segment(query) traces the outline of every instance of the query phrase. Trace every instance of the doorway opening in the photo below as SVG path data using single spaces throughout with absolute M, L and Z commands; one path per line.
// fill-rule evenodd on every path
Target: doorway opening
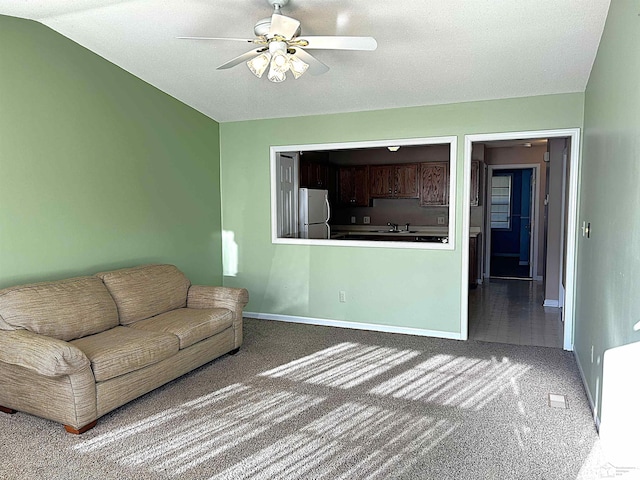
M 478 239 L 474 259 L 470 259 L 463 245 L 463 265 L 471 271 L 469 260 L 475 261 L 476 282 L 479 288 L 465 289 L 462 294 L 463 312 L 462 337 L 479 340 L 573 349 L 573 293 L 575 281 L 575 248 L 577 228 L 577 197 L 579 129 L 479 135 L 465 136 L 465 182 L 469 180 L 471 160 L 480 161 L 480 180 L 482 204 L 470 207 L 463 217 L 463 228 Z
M 488 253 L 487 277 L 492 278 L 521 279 L 532 280 L 534 276 L 534 257 L 537 222 L 534 221 L 538 196 L 537 185 L 539 165 L 517 165 L 505 166 L 489 165 L 487 172 L 486 234 Z

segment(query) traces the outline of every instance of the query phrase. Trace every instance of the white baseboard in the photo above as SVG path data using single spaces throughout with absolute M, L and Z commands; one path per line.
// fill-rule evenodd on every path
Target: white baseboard
M 557 300 L 553 300 L 545 299 L 543 305 L 545 307 L 554 307 L 558 308 L 559 306 L 559 301 Z
M 243 312 L 244 317 L 254 318 L 262 320 L 268 320 L 324 326 L 361 330 L 365 330 L 389 333 L 393 333 L 458 340 L 462 339 L 460 333 L 421 329 L 415 328 L 366 323 L 344 321 L 340 320 L 325 319 L 265 313 L 251 312 Z
M 577 364 L 579 371 L 581 379 L 589 404 L 592 411 L 592 415 L 597 429 L 599 432 L 600 426 L 600 420 L 596 405 L 588 387 L 588 386 L 581 363 L 577 354 L 574 349 L 573 353 Z

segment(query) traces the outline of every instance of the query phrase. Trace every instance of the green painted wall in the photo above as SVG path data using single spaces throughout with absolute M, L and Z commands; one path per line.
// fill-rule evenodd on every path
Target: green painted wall
M 225 257 L 233 261 L 237 255 L 230 253 L 237 248 L 238 274 L 224 277 L 224 285 L 247 287 L 251 293 L 248 311 L 401 326 L 456 333 L 460 331 L 461 264 L 462 210 L 457 210 L 456 231 L 457 242 L 455 251 L 428 251 L 372 248 L 282 245 L 271 245 L 269 146 L 454 135 L 458 135 L 458 175 L 457 204 L 461 204 L 464 134 L 582 127 L 584 95 L 570 94 L 343 114 L 228 123 L 220 124 L 221 144 L 223 228 L 234 240 L 232 249 L 224 247 Z M 346 291 L 347 303 L 338 303 L 339 290 Z
M 171 262 L 181 267 L 194 283 L 221 283 L 220 197 L 219 190 L 219 127 L 217 123 L 51 30 L 35 22 L 0 16 L 0 198 L 0 287 L 21 283 L 92 273 L 99 270 L 150 262 Z
M 575 349 L 584 372 L 590 393 L 600 413 L 601 409 L 602 363 L 604 352 L 608 349 L 640 340 L 640 331 L 633 331 L 633 325 L 640 321 L 640 296 L 637 291 L 640 284 L 640 216 L 638 212 L 640 199 L 640 0 L 616 0 L 611 3 L 602 39 L 586 90 L 583 153 L 579 218 L 592 224 L 592 233 L 589 239 L 579 237 L 575 345 Z M 630 372 L 629 382 L 637 381 L 637 375 Z M 594 362 L 590 362 L 592 344 L 594 348 Z

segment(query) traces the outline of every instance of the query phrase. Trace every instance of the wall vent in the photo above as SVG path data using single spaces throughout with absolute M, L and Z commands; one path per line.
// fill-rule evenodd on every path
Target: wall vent
M 568 408 L 568 404 L 564 395 L 554 394 L 549 393 L 551 394 L 548 395 L 549 406 L 555 408 L 562 408 L 566 409 Z

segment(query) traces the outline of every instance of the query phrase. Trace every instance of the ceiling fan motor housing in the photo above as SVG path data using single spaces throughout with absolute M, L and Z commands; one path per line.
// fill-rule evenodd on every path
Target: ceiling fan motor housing
M 266 36 L 269 32 L 271 24 L 271 17 L 258 20 L 254 27 L 254 32 L 257 37 L 262 37 Z

